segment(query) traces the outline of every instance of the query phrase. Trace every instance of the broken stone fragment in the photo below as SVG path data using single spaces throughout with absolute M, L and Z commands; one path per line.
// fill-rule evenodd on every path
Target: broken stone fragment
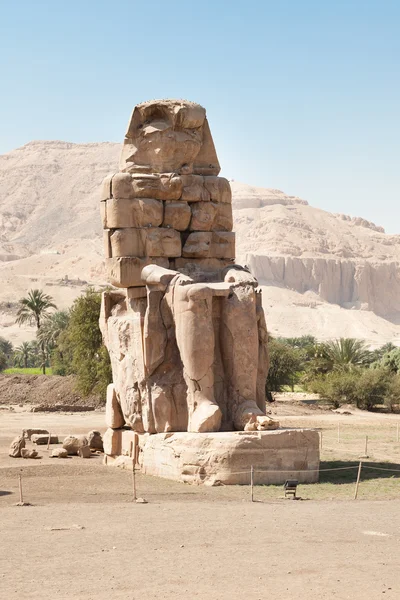
M 25 446 L 25 441 L 24 437 L 20 436 L 17 436 L 11 443 L 9 450 L 9 456 L 14 458 L 18 458 L 21 457 L 21 450 L 26 447 Z
M 31 440 L 31 436 L 34 434 L 49 434 L 49 431 L 48 431 L 44 429 L 34 428 L 30 428 L 28 429 L 23 429 L 22 434 L 22 436 L 26 439 Z
M 57 449 L 53 449 L 51 453 L 50 458 L 67 458 L 68 456 L 68 451 L 64 448 L 55 448 Z
M 78 450 L 78 455 L 82 458 L 90 458 L 91 456 L 91 451 L 89 445 L 83 445 L 85 446 L 81 446 Z
M 73 435 L 69 435 L 64 439 L 63 444 L 63 448 L 67 451 L 68 455 L 74 455 L 78 454 L 79 449 L 84 446 L 88 446 L 88 441 L 87 437 L 83 435 L 79 435 L 75 436 Z
M 39 445 L 44 445 L 48 444 L 49 440 L 49 434 L 34 434 L 31 436 L 31 440 L 34 444 Z M 59 442 L 58 436 L 51 435 L 50 438 L 50 444 L 58 444 Z
M 103 451 L 103 442 L 101 434 L 99 431 L 90 431 L 88 434 L 88 444 L 91 450 L 92 449 L 99 450 Z
M 22 458 L 31 459 L 39 458 L 38 456 L 38 452 L 34 449 L 31 450 L 26 448 L 24 448 L 21 450 L 21 454 Z

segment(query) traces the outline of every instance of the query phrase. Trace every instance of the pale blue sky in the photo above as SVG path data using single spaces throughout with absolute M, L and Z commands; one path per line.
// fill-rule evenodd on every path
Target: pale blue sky
M 121 141 L 130 111 L 137 102 L 153 98 L 175 97 L 192 99 L 206 106 L 224 176 L 255 185 L 278 188 L 307 199 L 313 206 L 371 219 L 393 233 L 400 233 L 400 123 L 400 4 L 399 0 L 306 0 L 183 1 L 69 0 L 0 0 L 0 153 L 5 153 L 34 139 L 57 139 L 77 142 L 98 141 Z

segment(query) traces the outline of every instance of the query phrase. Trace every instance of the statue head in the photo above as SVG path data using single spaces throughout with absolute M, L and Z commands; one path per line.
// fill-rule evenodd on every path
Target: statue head
M 125 172 L 197 174 L 206 175 L 218 175 L 220 169 L 218 160 L 206 117 L 206 110 L 198 104 L 183 100 L 154 100 L 137 105 L 133 111 L 125 137 L 120 162 L 120 169 Z

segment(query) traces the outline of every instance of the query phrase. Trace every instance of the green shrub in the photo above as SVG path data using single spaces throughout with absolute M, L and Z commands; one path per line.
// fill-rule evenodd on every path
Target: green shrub
M 298 380 L 298 372 L 301 370 L 303 362 L 303 356 L 301 351 L 292 347 L 286 343 L 275 339 L 270 339 L 268 348 L 269 350 L 269 370 L 266 385 L 267 395 L 273 392 L 281 391 L 282 387 L 286 385 L 293 387 Z

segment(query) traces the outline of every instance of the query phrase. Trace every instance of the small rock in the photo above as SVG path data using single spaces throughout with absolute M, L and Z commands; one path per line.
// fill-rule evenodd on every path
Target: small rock
M 12 457 L 17 458 L 21 457 L 21 450 L 26 447 L 25 446 L 25 439 L 21 436 L 17 436 L 12 442 L 10 446 L 9 452 L 9 456 Z
M 30 450 L 26 448 L 22 448 L 24 449 L 21 449 L 21 454 L 22 458 L 31 459 L 39 458 L 38 457 L 38 452 L 34 449 Z
M 136 503 L 148 504 L 146 503 L 148 503 L 147 500 L 144 499 L 140 497 L 136 499 Z
M 73 435 L 69 435 L 64 439 L 63 444 L 63 448 L 66 449 L 69 455 L 74 455 L 78 454 L 78 450 L 83 446 L 88 446 L 88 440 L 86 436 L 82 435 L 75 436 Z
M 81 446 L 78 450 L 78 455 L 82 458 L 90 458 L 91 456 L 91 451 L 89 445 L 85 445 L 87 446 Z
M 68 453 L 66 449 L 62 448 L 55 448 L 57 449 L 53 449 L 51 454 L 50 457 L 53 458 L 66 458 L 68 457 Z
M 88 437 L 88 444 L 91 449 L 99 450 L 103 451 L 103 442 L 102 437 L 99 431 L 90 431 L 87 437 Z

